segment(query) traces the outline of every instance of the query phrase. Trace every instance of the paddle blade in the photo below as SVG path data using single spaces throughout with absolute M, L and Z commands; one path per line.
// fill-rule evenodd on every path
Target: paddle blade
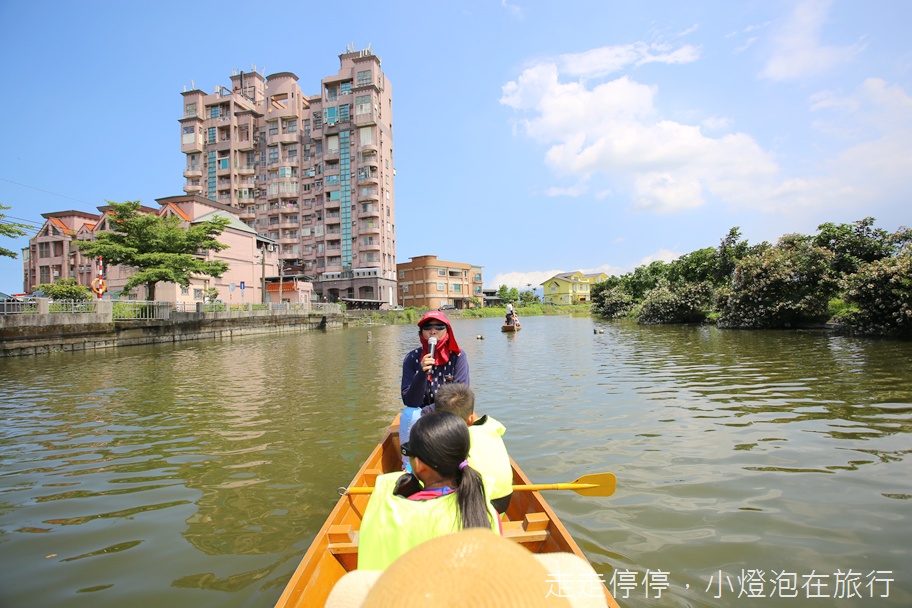
M 574 481 L 573 484 L 588 484 L 593 486 L 588 488 L 577 489 L 573 490 L 580 495 L 587 496 L 609 496 L 613 495 L 616 489 L 616 477 L 613 473 L 605 472 L 585 475 Z

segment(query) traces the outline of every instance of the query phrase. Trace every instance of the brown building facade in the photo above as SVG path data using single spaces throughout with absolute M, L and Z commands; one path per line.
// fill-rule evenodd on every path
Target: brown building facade
M 397 264 L 399 292 L 399 301 L 402 306 L 434 309 L 449 306 L 459 309 L 483 306 L 482 282 L 482 267 L 467 263 L 438 260 L 435 255 L 425 255 L 410 258 L 409 262 Z

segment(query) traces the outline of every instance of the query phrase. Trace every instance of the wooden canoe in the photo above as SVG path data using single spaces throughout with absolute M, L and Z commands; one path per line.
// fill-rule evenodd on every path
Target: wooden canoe
M 341 497 L 313 541 L 288 583 L 276 604 L 276 608 L 323 606 L 335 582 L 357 565 L 357 538 L 362 516 L 370 498 L 369 494 L 347 495 Z M 508 520 L 503 522 L 504 535 L 536 553 L 569 552 L 586 559 L 581 550 L 538 491 L 516 491 L 506 515 Z M 350 487 L 373 487 L 378 474 L 399 471 L 402 463 L 399 451 L 398 415 L 379 445 L 375 448 L 352 480 Z M 531 483 L 515 462 L 511 460 L 515 485 Z M 606 586 L 604 591 L 609 607 L 618 607 Z
M 521 324 L 516 323 L 514 324 L 506 324 L 502 325 L 502 332 L 518 332 L 521 328 Z

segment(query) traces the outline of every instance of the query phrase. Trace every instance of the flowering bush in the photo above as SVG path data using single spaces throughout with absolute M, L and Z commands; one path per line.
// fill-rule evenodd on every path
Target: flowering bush
M 712 294 L 712 288 L 710 282 L 690 283 L 671 285 L 668 281 L 661 279 L 655 288 L 646 293 L 637 317 L 639 323 L 644 324 L 677 323 L 686 323 L 701 322 L 706 318 Z
M 828 319 L 828 301 L 835 293 L 836 284 L 828 273 L 834 253 L 812 243 L 809 238 L 798 235 L 785 235 L 776 246 L 765 250 L 758 255 L 749 256 L 741 260 L 735 272 L 728 297 L 721 301 L 719 325 L 723 327 L 762 328 L 782 328 L 797 323 L 819 322 Z
M 845 277 L 842 282 L 845 293 L 845 299 L 854 306 L 842 317 L 846 324 L 854 330 L 864 334 L 879 335 L 894 335 L 906 338 L 912 338 L 912 247 L 907 245 L 897 256 L 883 259 L 861 266 L 856 273 Z
M 624 316 L 631 310 L 634 305 L 634 299 L 620 286 L 615 286 L 600 292 L 597 297 L 593 297 L 592 311 L 607 318 L 618 318 Z

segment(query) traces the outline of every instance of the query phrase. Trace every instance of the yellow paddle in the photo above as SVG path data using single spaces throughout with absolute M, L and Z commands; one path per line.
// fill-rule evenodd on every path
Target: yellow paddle
M 584 475 L 573 482 L 566 483 L 513 485 L 513 491 L 571 490 L 583 496 L 611 496 L 616 490 L 616 476 L 611 472 Z M 355 487 L 347 489 L 340 487 L 340 494 L 369 494 L 373 492 L 374 487 Z

